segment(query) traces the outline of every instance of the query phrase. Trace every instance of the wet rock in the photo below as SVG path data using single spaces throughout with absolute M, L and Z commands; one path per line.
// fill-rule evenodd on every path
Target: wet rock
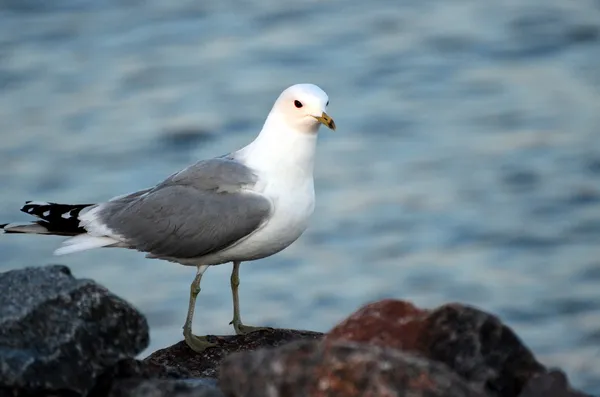
M 49 266 L 10 271 L 0 274 L 0 375 L 0 390 L 12 395 L 47 394 L 57 390 L 63 395 L 84 394 L 92 388 L 98 376 L 120 360 L 139 354 L 148 345 L 149 339 L 147 321 L 139 312 L 128 304 L 91 280 L 75 279 L 66 266 Z
M 498 318 L 475 308 L 458 304 L 444 305 L 432 311 L 421 310 L 406 302 L 390 300 L 385 300 L 367 305 L 331 330 L 324 339 L 325 344 L 342 340 L 360 342 L 386 347 L 399 348 L 445 364 L 456 373 L 477 387 L 485 390 L 492 396 L 513 397 L 520 392 L 529 379 L 545 372 L 544 366 L 536 361 L 532 353 L 523 344 L 511 329 L 502 324 Z
M 167 348 L 156 351 L 146 358 L 145 362 L 172 367 L 178 371 L 184 371 L 194 377 L 209 378 L 217 378 L 220 363 L 228 355 L 235 352 L 250 351 L 266 347 L 276 347 L 292 341 L 307 339 L 312 340 L 321 338 L 323 334 L 318 332 L 283 329 L 267 329 L 244 335 L 210 336 L 209 341 L 218 345 L 210 348 L 199 354 L 193 351 L 182 341 Z
M 553 370 L 549 372 L 541 374 L 533 378 L 528 382 L 519 396 L 520 397 L 593 397 L 574 390 L 570 388 L 566 375 L 561 370 Z
M 451 371 L 446 366 L 393 349 L 387 349 L 375 346 L 348 342 L 340 342 L 325 344 L 318 341 L 298 341 L 273 349 L 261 349 L 256 351 L 233 354 L 225 359 L 221 367 L 219 384 L 226 395 L 233 397 L 259 396 L 284 397 L 351 397 L 366 396 L 457 397 L 461 396 L 480 397 L 486 396 Z

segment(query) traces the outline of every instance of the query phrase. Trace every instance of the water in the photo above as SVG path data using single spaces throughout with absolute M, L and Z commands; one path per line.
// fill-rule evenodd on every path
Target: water
M 382 0 L 226 1 L 220 2 L 176 1 L 0 0 L 0 221 L 25 221 L 27 216 L 17 211 L 25 200 L 90 203 L 151 185 L 197 159 L 219 155 L 246 144 L 254 137 L 278 92 L 296 82 L 314 82 L 328 91 L 338 132 L 321 131 L 316 171 L 317 209 L 309 229 L 293 246 L 273 257 L 241 266 L 242 315 L 246 323 L 326 331 L 360 305 L 384 297 L 406 298 L 429 308 L 452 300 L 473 304 L 501 316 L 546 365 L 564 368 L 577 388 L 600 393 L 600 181 L 600 5 L 599 1 L 522 0 L 498 1 L 464 0 Z M 61 237 L 11 235 L 0 238 L 1 270 L 53 263 L 70 265 L 76 276 L 93 278 L 137 306 L 149 317 L 152 341 L 147 353 L 180 340 L 193 269 L 144 258 L 143 254 L 121 250 L 97 250 L 60 258 L 51 256 Z M 204 278 L 194 325 L 196 333 L 231 333 L 230 264 L 210 269 Z

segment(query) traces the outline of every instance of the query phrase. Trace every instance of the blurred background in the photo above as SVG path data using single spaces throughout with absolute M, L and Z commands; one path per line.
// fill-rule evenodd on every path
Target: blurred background
M 276 256 L 241 265 L 241 313 L 245 323 L 325 331 L 363 304 L 386 296 L 410 300 L 426 308 L 457 300 L 497 314 L 513 328 L 544 364 L 564 368 L 577 388 L 600 393 L 600 47 L 600 2 L 596 0 L 314 0 L 290 1 L 0 0 L 0 222 L 26 221 L 29 217 L 18 211 L 25 200 L 90 203 L 149 186 L 198 159 L 220 155 L 243 146 L 254 138 L 278 94 L 291 83 L 318 83 L 329 95 L 338 131 L 321 130 L 316 171 L 317 208 L 308 231 L 295 244 Z M 51 256 L 61 237 L 9 235 L 0 237 L 0 271 L 54 263 L 69 265 L 77 277 L 92 278 L 138 307 L 149 319 L 152 340 L 146 354 L 180 340 L 194 270 L 124 250 L 96 250 L 64 257 Z M 209 269 L 204 278 L 194 325 L 197 334 L 231 334 L 230 264 Z

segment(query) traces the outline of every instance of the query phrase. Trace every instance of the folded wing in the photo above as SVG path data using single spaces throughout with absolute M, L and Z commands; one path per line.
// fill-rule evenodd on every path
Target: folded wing
M 268 219 L 272 209 L 271 201 L 256 190 L 260 178 L 251 169 L 233 159 L 219 158 L 199 162 L 171 176 L 152 189 L 122 197 L 84 209 L 79 216 L 82 227 L 87 231 L 86 238 L 77 237 L 65 243 L 70 252 L 77 251 L 77 244 L 84 248 L 87 239 L 109 238 L 115 241 L 117 245 L 139 250 L 157 257 L 186 258 L 195 258 L 222 250 L 247 236 L 262 226 Z

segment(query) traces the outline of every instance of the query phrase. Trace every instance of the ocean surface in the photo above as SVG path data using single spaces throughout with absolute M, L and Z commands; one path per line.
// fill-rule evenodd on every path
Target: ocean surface
M 320 0 L 286 1 L 0 0 L 0 222 L 26 221 L 28 216 L 18 211 L 25 199 L 88 204 L 152 185 L 198 159 L 221 155 L 252 141 L 277 95 L 291 83 L 315 82 L 329 94 L 338 132 L 321 129 L 316 168 L 317 209 L 308 230 L 297 242 L 276 256 L 242 265 L 240 294 L 243 320 L 248 324 L 326 331 L 364 303 L 386 297 L 408 299 L 425 308 L 458 301 L 495 313 L 511 326 L 544 364 L 564 368 L 576 387 L 600 394 L 600 2 L 596 0 Z M 61 237 L 0 235 L 0 271 L 56 263 L 68 265 L 77 277 L 93 278 L 146 313 L 151 327 L 151 345 L 144 355 L 180 340 L 194 269 L 152 259 L 134 251 L 103 249 L 58 258 L 52 255 Z M 197 304 L 194 330 L 197 334 L 231 334 L 230 264 L 208 269 Z

